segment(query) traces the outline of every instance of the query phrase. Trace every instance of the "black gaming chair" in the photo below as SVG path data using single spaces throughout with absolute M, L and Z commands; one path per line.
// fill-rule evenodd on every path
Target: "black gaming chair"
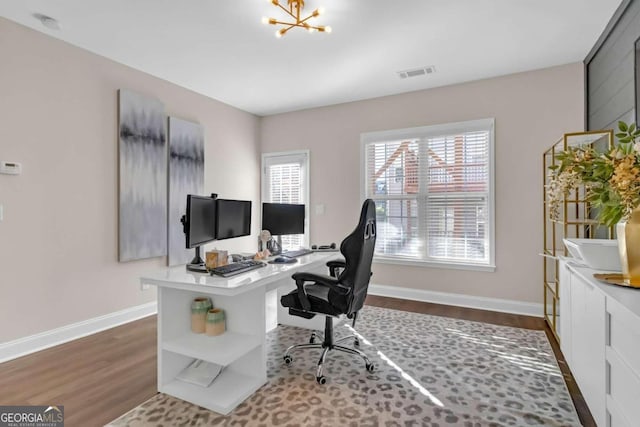
M 281 297 L 281 304 L 289 309 L 289 314 L 310 319 L 317 314 L 326 315 L 323 343 L 314 343 L 317 333 L 313 333 L 309 343 L 290 346 L 284 354 L 284 362 L 289 365 L 293 360 L 290 354 L 293 350 L 308 348 L 322 348 L 323 352 L 318 363 L 316 379 L 319 384 L 324 384 L 327 380 L 322 374 L 325 357 L 331 349 L 357 355 L 364 359 L 367 371 L 371 372 L 376 368 L 362 351 L 334 344 L 332 317 L 344 314 L 355 323 L 358 311 L 363 307 L 371 274 L 371 267 L 376 238 L 376 222 L 375 203 L 368 198 L 363 204 L 359 222 L 355 230 L 341 242 L 340 250 L 346 261 L 331 261 L 327 263 L 331 276 L 326 276 L 303 272 L 295 273 L 292 277 L 296 283 L 297 289 Z M 338 340 L 341 341 L 354 337 L 348 336 Z M 359 345 L 357 338 L 354 339 L 355 345 Z

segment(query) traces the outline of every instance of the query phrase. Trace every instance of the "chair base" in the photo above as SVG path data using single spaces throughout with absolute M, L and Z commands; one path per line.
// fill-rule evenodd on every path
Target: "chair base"
M 359 356 L 364 360 L 366 369 L 369 373 L 375 371 L 375 366 L 370 360 L 365 353 L 359 350 L 336 344 L 333 339 L 333 324 L 331 316 L 326 316 L 325 323 L 325 331 L 322 343 L 316 343 L 314 338 L 318 338 L 320 334 L 315 331 L 312 334 L 309 343 L 290 346 L 286 351 L 284 355 L 284 361 L 287 365 L 292 363 L 293 359 L 290 352 L 301 349 L 323 349 L 323 350 L 317 365 L 316 379 L 319 384 L 326 384 L 326 378 L 323 374 L 323 366 L 327 355 L 329 351 L 334 350 Z M 354 344 L 359 346 L 359 340 L 353 335 L 340 338 L 337 342 L 343 341 L 350 338 L 354 338 Z

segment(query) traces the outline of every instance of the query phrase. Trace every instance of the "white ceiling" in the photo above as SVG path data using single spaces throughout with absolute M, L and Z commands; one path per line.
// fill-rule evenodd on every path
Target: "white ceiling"
M 323 5 L 327 13 L 317 19 L 318 24 L 331 25 L 332 34 L 313 33 L 295 29 L 280 39 L 274 38 L 275 27 L 261 24 L 261 16 L 283 17 L 275 6 L 267 0 L 0 0 L 0 15 L 57 38 L 257 115 L 265 115 L 418 90 L 574 62 L 583 61 L 622 0 L 306 0 L 305 13 Z M 395 72 L 428 65 L 436 66 L 436 74 L 401 80 Z M 59 31 L 47 29 L 31 15 L 37 12 L 57 18 L 61 27 Z

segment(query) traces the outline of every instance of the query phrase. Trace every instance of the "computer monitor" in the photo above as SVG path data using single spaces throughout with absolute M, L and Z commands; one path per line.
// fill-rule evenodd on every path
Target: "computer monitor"
M 304 234 L 305 210 L 305 205 L 301 204 L 262 203 L 262 229 L 270 231 L 271 235 L 277 236 L 284 235 Z
M 186 217 L 184 226 L 186 245 L 187 249 L 195 248 L 216 239 L 216 201 L 214 198 L 194 195 L 187 195 Z
M 218 199 L 217 214 L 217 220 L 216 231 L 217 239 L 220 240 L 250 235 L 251 231 L 251 201 L 230 200 L 224 199 Z
M 190 249 L 195 248 L 196 252 L 192 261 L 187 265 L 187 269 L 194 271 L 207 272 L 200 254 L 200 246 L 216 239 L 216 220 L 217 206 L 215 197 L 211 197 L 192 195 L 187 195 L 186 215 L 182 217 L 183 229 L 185 237 L 186 248 Z

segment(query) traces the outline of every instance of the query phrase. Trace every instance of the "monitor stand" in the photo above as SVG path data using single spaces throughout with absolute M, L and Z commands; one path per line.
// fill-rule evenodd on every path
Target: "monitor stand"
M 204 273 L 208 273 L 205 263 L 202 259 L 200 253 L 200 246 L 195 247 L 195 256 L 190 263 L 186 265 L 186 269 L 189 271 Z

